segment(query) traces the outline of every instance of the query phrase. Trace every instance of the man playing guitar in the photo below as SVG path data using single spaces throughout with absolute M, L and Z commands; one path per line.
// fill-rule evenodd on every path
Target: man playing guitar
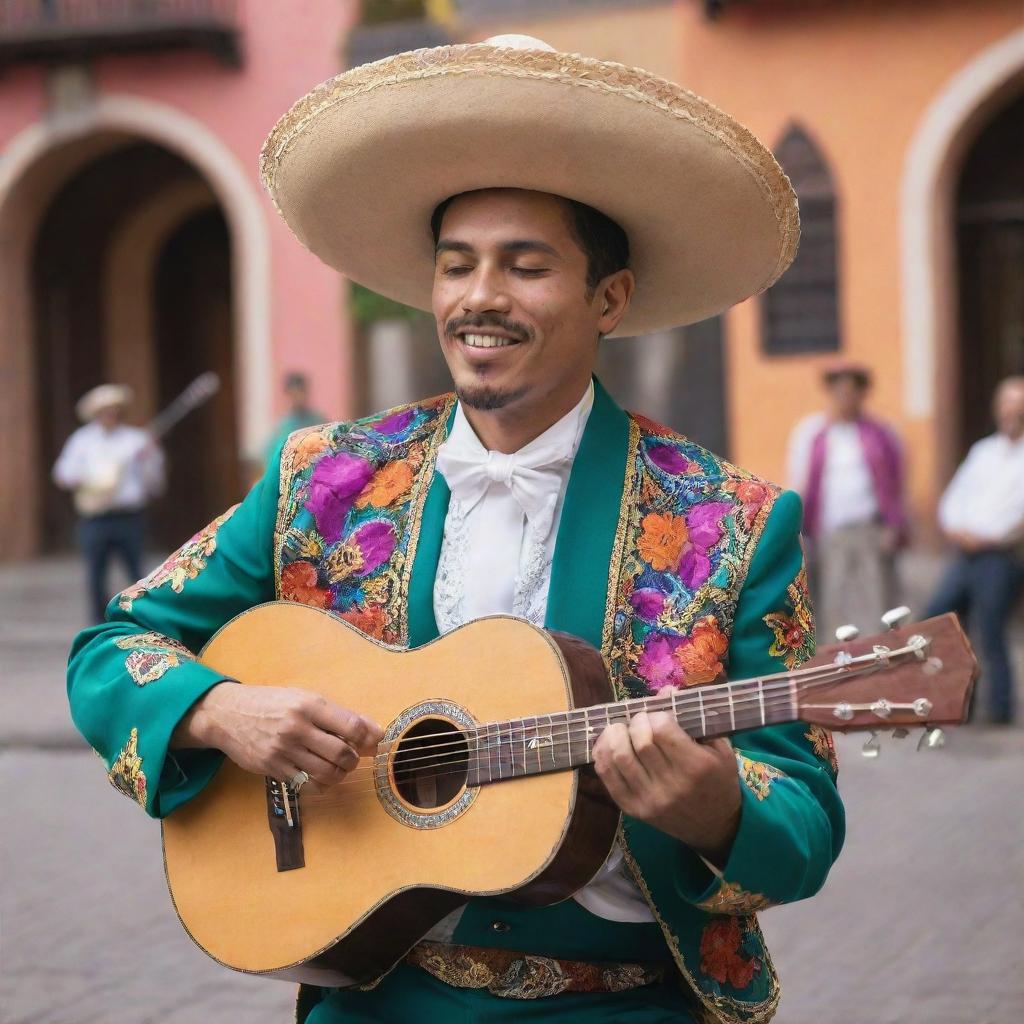
M 155 816 L 169 815 L 203 790 L 224 759 L 295 789 L 341 785 L 360 759 L 375 754 L 385 725 L 301 689 L 238 685 L 194 659 L 197 651 L 233 616 L 275 597 L 333 611 L 371 637 L 394 647 L 417 647 L 477 617 L 505 612 L 598 646 L 619 697 L 642 696 L 793 669 L 813 654 L 814 636 L 799 535 L 800 501 L 656 423 L 620 410 L 592 373 L 603 337 L 644 333 L 710 316 L 770 285 L 794 257 L 798 230 L 795 196 L 769 153 L 743 128 L 703 100 L 647 73 L 552 50 L 536 40 L 509 38 L 400 55 L 326 82 L 281 120 L 264 149 L 263 178 L 287 222 L 312 252 L 366 286 L 432 310 L 455 392 L 352 422 L 295 432 L 252 492 L 109 606 L 107 623 L 81 634 L 72 652 L 68 683 L 75 722 L 106 761 L 112 783 Z M 346 1021 L 767 1021 L 779 1000 L 777 980 L 754 915 L 759 908 L 809 897 L 820 888 L 842 844 L 845 825 L 830 735 L 798 721 L 699 744 L 666 713 L 641 713 L 603 730 L 594 749 L 595 770 L 623 815 L 619 839 L 603 868 L 574 898 L 550 907 L 526 908 L 471 898 L 375 985 L 340 989 L 303 987 L 298 1019 L 318 1024 Z M 514 671 L 487 686 L 516 687 Z

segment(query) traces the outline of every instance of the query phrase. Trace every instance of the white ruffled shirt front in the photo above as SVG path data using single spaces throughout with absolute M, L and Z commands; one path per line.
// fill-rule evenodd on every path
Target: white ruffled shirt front
M 442 635 L 469 621 L 491 614 L 513 614 L 540 626 L 544 625 L 554 551 L 569 475 L 593 404 L 594 392 L 592 382 L 580 402 L 566 416 L 512 456 L 485 450 L 459 404 L 450 435 L 438 450 L 437 468 L 452 491 L 433 594 L 435 618 Z M 573 897 L 593 914 L 615 922 L 648 923 L 654 919 L 638 888 L 626 874 L 621 850 L 617 845 L 593 881 Z

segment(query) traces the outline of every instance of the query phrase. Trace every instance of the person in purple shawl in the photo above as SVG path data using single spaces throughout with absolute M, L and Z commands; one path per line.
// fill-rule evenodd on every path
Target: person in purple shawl
M 849 623 L 870 630 L 884 611 L 899 603 L 896 555 L 908 540 L 908 523 L 904 499 L 904 468 L 900 443 L 891 427 L 863 411 L 871 383 L 870 370 L 855 363 L 834 363 L 824 371 L 823 380 L 828 396 L 827 410 L 805 418 L 793 429 L 789 446 L 789 484 L 804 497 L 804 532 L 811 549 L 812 581 L 822 634 L 831 633 L 837 626 Z

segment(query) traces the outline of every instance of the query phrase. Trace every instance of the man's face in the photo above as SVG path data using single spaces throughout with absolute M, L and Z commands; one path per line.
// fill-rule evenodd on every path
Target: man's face
M 557 197 L 535 192 L 502 189 L 476 192 L 455 199 L 444 213 L 437 249 L 432 303 L 442 349 L 460 399 L 472 409 L 542 408 L 544 403 L 578 399 L 585 389 L 595 361 L 605 299 L 600 289 L 588 296 L 586 257 L 570 230 L 568 206 Z
M 1024 435 L 1024 379 L 1015 379 L 1002 382 L 996 392 L 993 403 L 993 411 L 998 431 L 1014 440 Z
M 109 406 L 102 409 L 97 413 L 96 418 L 100 425 L 107 430 L 111 430 L 118 425 L 121 419 L 122 408 L 118 406 Z
M 843 419 L 855 419 L 861 414 L 867 390 L 860 379 L 850 374 L 843 374 L 834 378 L 828 385 L 828 392 L 834 414 Z
M 298 382 L 292 382 L 285 387 L 286 395 L 291 408 L 297 410 L 304 410 L 308 402 L 308 388 L 304 383 Z

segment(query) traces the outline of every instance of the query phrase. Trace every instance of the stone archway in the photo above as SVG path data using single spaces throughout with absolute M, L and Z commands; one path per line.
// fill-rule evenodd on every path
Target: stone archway
M 201 372 L 216 371 L 221 379 L 221 392 L 163 439 L 168 456 L 169 494 L 152 507 L 152 539 L 159 548 L 172 547 L 239 498 L 243 492 L 236 434 L 230 246 L 227 228 L 214 194 L 191 165 L 159 146 L 129 138 L 71 174 L 49 203 L 32 246 L 33 346 L 38 361 L 34 377 L 37 492 L 46 551 L 70 546 L 73 522 L 68 499 L 49 483 L 48 472 L 67 436 L 74 430 L 73 403 L 85 390 L 107 380 L 123 381 L 137 389 L 129 417 L 142 424 L 163 408 Z
M 33 485 L 43 449 L 33 427 L 36 376 L 30 279 L 31 249 L 41 219 L 57 191 L 78 170 L 130 138 L 155 142 L 192 164 L 213 190 L 227 220 L 232 256 L 232 299 L 235 335 L 234 371 L 240 396 L 237 413 L 237 430 L 243 456 L 257 458 L 271 409 L 270 270 L 268 231 L 257 190 L 223 142 L 200 123 L 171 107 L 129 96 L 105 96 L 76 111 L 57 113 L 23 130 L 7 144 L 0 169 L 0 301 L 6 315 L 0 321 L 0 360 L 3 366 L 3 400 L 0 404 L 0 431 L 17 442 L 0 451 L 0 559 L 29 557 L 47 548 L 39 489 Z
M 903 324 L 904 404 L 909 417 L 934 420 L 938 441 L 935 487 L 936 491 L 953 470 L 960 445 L 960 425 L 944 412 L 958 406 L 959 322 L 954 208 L 957 185 L 967 151 L 996 110 L 1004 106 L 1024 86 L 1024 28 L 982 51 L 953 77 L 926 110 L 908 148 L 901 187 L 901 272 Z
M 1008 376 L 1024 374 L 1024 129 L 1024 81 L 1018 96 L 992 116 L 975 138 L 962 163 L 956 190 L 956 211 L 959 395 L 957 451 L 962 456 L 971 444 L 992 430 L 991 398 L 999 381 Z

